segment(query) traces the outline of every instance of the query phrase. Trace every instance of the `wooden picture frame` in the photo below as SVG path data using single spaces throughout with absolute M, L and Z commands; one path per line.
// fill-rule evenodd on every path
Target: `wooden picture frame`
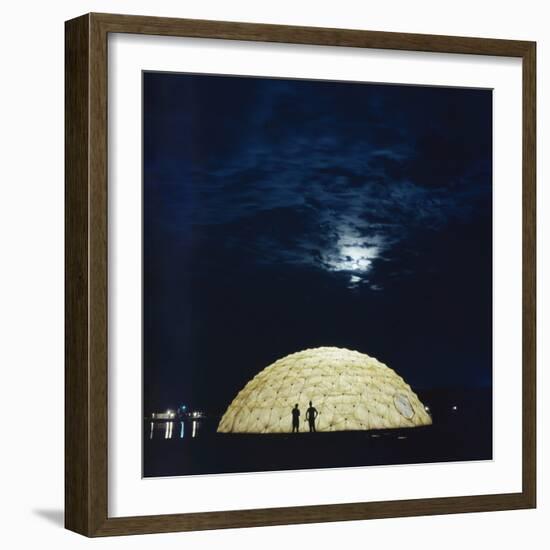
M 535 42 L 351 30 L 103 14 L 93 13 L 67 21 L 65 28 L 66 127 L 65 196 L 66 275 L 65 436 L 65 528 L 89 536 L 101 536 L 382 518 L 532 508 L 536 507 L 536 293 L 536 188 L 535 184 L 536 156 L 535 130 L 536 116 L 536 47 Z M 353 502 L 342 504 L 129 517 L 108 517 L 108 421 L 107 398 L 108 362 L 107 343 L 108 247 L 107 212 L 107 37 L 109 33 L 121 33 L 334 46 L 514 57 L 522 60 L 523 113 L 522 160 L 523 225 L 522 410 L 522 491 L 515 493 L 375 502 Z

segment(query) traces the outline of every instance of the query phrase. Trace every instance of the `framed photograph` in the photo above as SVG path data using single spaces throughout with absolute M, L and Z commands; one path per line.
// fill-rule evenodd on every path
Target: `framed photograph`
M 66 22 L 66 528 L 88 536 L 100 536 L 530 508 L 536 507 L 535 298 L 535 42 L 103 14 L 89 14 Z

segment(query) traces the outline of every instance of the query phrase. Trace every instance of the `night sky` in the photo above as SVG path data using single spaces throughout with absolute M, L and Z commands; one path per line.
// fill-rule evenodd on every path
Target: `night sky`
M 491 387 L 492 365 L 492 92 L 488 90 L 159 73 L 143 73 L 143 295 L 144 413 L 185 404 L 214 413 L 222 413 L 249 378 L 280 357 L 308 348 L 322 346 L 346 347 L 374 356 L 398 372 L 415 390 Z

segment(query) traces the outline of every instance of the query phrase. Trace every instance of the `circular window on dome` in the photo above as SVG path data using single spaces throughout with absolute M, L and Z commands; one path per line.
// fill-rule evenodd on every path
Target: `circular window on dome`
M 407 396 L 402 394 L 394 394 L 394 404 L 399 413 L 405 418 L 410 419 L 414 416 L 414 410 Z

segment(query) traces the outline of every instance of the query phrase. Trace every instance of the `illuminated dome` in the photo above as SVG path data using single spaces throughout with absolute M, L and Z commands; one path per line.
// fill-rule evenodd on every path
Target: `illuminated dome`
M 332 347 L 322 347 L 302 351 L 287 356 L 268 366 L 249 381 L 233 400 L 219 423 L 218 432 L 247 433 L 283 433 L 292 431 L 292 409 L 297 402 L 301 411 L 300 422 L 300 431 L 307 431 L 306 411 L 310 400 L 319 413 L 315 424 L 317 431 L 333 431 L 405 428 L 431 424 L 432 420 L 417 396 L 406 382 L 390 368 L 368 355 L 354 351 Z

